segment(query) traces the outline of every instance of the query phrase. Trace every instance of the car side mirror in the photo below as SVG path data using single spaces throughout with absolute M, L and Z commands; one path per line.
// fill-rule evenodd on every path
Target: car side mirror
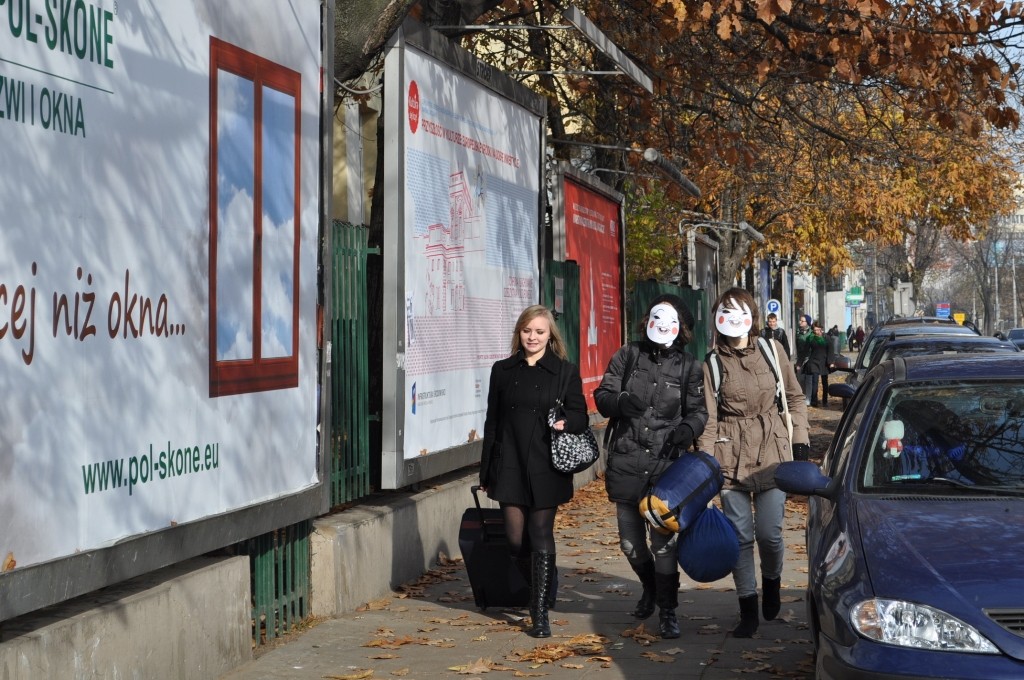
M 828 499 L 832 498 L 831 484 L 832 480 L 821 472 L 820 468 L 816 463 L 808 461 L 791 461 L 781 463 L 776 467 L 775 476 L 776 487 L 787 493 L 809 496 L 818 496 Z
M 848 384 L 844 383 L 830 383 L 828 387 L 828 392 L 829 396 L 845 399 L 852 399 L 856 390 Z

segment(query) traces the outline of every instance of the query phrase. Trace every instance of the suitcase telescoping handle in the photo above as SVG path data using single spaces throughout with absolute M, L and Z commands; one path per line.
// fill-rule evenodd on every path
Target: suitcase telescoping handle
M 478 494 L 481 487 L 478 485 L 471 485 L 471 491 L 479 518 L 482 536 L 482 540 L 488 540 L 488 534 L 486 530 L 486 521 L 484 515 L 482 506 L 480 502 Z

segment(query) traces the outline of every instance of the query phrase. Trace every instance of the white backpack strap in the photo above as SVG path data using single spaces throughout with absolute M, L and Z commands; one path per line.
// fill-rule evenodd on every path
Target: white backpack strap
M 786 397 L 784 389 L 778 357 L 773 341 L 758 337 L 758 341 L 759 347 L 766 359 L 773 373 L 776 380 L 776 396 L 780 411 L 780 413 L 784 407 Z
M 720 402 L 720 396 L 719 394 L 722 381 L 722 370 L 721 361 L 716 351 L 713 349 L 706 354 L 705 363 L 708 365 L 712 380 L 713 389 L 716 402 Z

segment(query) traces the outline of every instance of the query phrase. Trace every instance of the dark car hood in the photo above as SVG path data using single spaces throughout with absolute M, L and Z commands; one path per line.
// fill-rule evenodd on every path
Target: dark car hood
M 1024 639 L 1009 637 L 1001 627 L 998 642 L 992 635 L 994 625 L 981 609 L 1016 609 L 1024 612 L 1024 502 L 1020 499 L 987 498 L 887 497 L 859 496 L 854 504 L 862 547 L 873 590 L 877 596 L 923 603 L 940 609 L 980 628 L 1007 652 L 1020 659 L 1024 653 Z

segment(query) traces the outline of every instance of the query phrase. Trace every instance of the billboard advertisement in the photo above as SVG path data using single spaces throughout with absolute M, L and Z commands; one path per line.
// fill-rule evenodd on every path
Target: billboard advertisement
M 580 369 L 584 393 L 590 412 L 597 411 L 592 394 L 599 385 L 608 361 L 622 343 L 623 316 L 622 281 L 622 240 L 621 201 L 597 190 L 564 173 L 562 182 L 564 213 L 565 259 L 577 262 L 579 269 L 580 291 Z
M 524 308 L 539 301 L 539 239 L 543 114 L 502 93 L 481 75 L 476 60 L 444 40 L 432 51 L 429 32 L 408 22 L 386 58 L 385 101 L 395 102 L 385 113 L 387 185 L 396 187 L 395 199 L 385 207 L 385 231 L 397 246 L 385 248 L 385 299 L 395 294 L 400 312 L 390 341 L 385 328 L 385 353 L 397 347 L 393 376 L 389 377 L 389 362 L 385 360 L 385 385 L 393 385 L 393 400 L 385 392 L 383 421 L 396 427 L 384 437 L 383 485 L 399 486 L 431 473 L 411 462 L 480 440 L 483 431 L 489 370 L 494 361 L 508 356 L 515 320 Z M 494 80 L 504 76 L 483 72 Z
M 6 573 L 295 494 L 318 484 L 316 306 L 317 240 L 320 223 L 320 2 L 182 0 L 173 3 L 107 2 L 46 3 L 8 2 L 0 22 L 0 141 L 4 159 L 0 191 L 0 389 L 6 397 L 0 416 L 0 559 Z

